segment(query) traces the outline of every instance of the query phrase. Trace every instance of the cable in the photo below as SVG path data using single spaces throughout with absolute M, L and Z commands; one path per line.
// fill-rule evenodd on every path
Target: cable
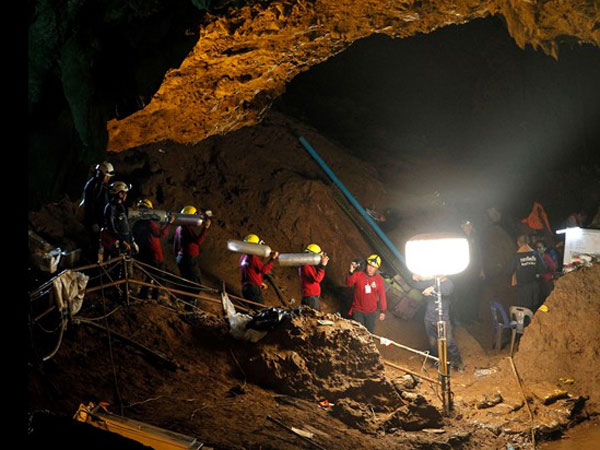
M 114 362 L 112 347 L 112 343 L 108 321 L 108 316 L 106 313 L 106 303 L 104 291 L 104 287 L 102 287 L 102 302 L 105 314 L 104 318 L 107 331 L 108 340 L 109 348 L 109 353 L 113 374 L 116 392 L 118 398 L 120 409 L 121 415 L 124 415 L 123 405 L 118 384 L 117 374 Z
M 218 292 L 216 289 L 208 287 L 194 281 L 183 278 L 176 275 L 172 273 L 157 268 L 150 265 L 134 259 L 134 260 L 138 265 L 146 267 L 152 270 L 160 272 L 165 274 L 173 278 L 185 281 L 187 283 L 198 286 L 207 290 L 208 291 Z
M 58 331 L 62 326 L 62 320 L 61 323 L 53 330 L 48 330 L 44 327 L 41 325 L 39 321 L 38 321 L 34 323 L 44 332 L 50 334 L 52 334 Z
M 77 316 L 86 320 L 93 321 L 101 320 L 106 318 L 110 316 L 123 307 L 120 306 L 122 305 L 119 305 L 107 314 L 102 316 L 93 318 L 89 318 L 84 316 Z

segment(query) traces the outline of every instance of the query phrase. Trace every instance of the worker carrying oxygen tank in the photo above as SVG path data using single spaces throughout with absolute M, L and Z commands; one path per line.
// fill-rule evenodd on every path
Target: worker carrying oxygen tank
M 262 290 L 266 289 L 267 285 L 263 281 L 263 275 L 269 273 L 272 269 L 275 259 L 279 257 L 279 252 L 275 251 L 271 251 L 264 265 L 259 256 L 255 255 L 243 254 L 239 260 L 239 265 L 241 272 L 242 294 L 245 299 L 264 305 L 264 300 L 262 294 Z M 244 242 L 262 245 L 266 245 L 256 234 L 249 234 L 244 238 Z M 255 310 L 258 308 L 254 305 L 249 306 Z
M 201 282 L 201 274 L 198 263 L 198 257 L 200 253 L 200 247 L 206 238 L 207 232 L 211 225 L 211 221 L 208 217 L 201 225 L 199 231 L 197 226 L 191 225 L 181 225 L 176 228 L 174 243 L 174 252 L 176 256 L 176 262 L 182 277 L 200 284 Z M 195 206 L 187 205 L 181 210 L 181 214 L 198 215 L 198 210 Z
M 301 282 L 302 297 L 301 304 L 320 311 L 320 300 L 321 288 L 320 284 L 325 275 L 325 267 L 330 259 L 321 249 L 319 245 L 313 243 L 308 245 L 304 252 L 317 254 L 321 256 L 321 260 L 318 266 L 310 265 L 303 265 L 298 268 Z
M 138 253 L 139 249 L 135 241 L 131 232 L 128 220 L 128 212 L 125 203 L 129 189 L 128 185 L 121 181 L 116 181 L 110 185 L 109 196 L 109 202 L 106 206 L 104 212 L 104 225 L 101 231 L 100 236 L 101 247 L 99 253 L 98 260 L 107 260 L 124 253 L 130 255 Z
M 82 199 L 79 206 L 83 208 L 83 222 L 89 238 L 90 242 L 89 252 L 88 256 L 91 260 L 95 260 L 99 247 L 100 228 L 102 227 L 104 220 L 104 210 L 109 201 L 109 181 L 115 174 L 113 166 L 110 162 L 105 161 L 96 165 L 94 175 L 86 183 L 83 192 Z
M 164 270 L 164 259 L 161 239 L 165 238 L 169 232 L 170 226 L 175 220 L 175 216 L 171 215 L 160 225 L 149 218 L 143 218 L 136 221 L 133 226 L 133 237 L 139 248 L 137 259 L 144 263 L 159 269 Z M 137 208 L 141 210 L 150 210 L 154 209 L 153 204 L 148 198 L 137 201 Z M 140 292 L 140 296 L 144 298 L 149 295 L 149 289 L 145 285 Z M 158 298 L 158 290 L 154 290 L 152 297 Z
M 366 266 L 364 270 L 359 270 L 359 263 L 355 261 L 351 262 L 349 272 L 346 276 L 346 285 L 354 288 L 353 302 L 348 314 L 356 321 L 364 325 L 370 333 L 374 332 L 376 316 L 379 302 L 379 320 L 384 320 L 387 307 L 383 278 L 377 272 L 381 265 L 381 259 L 377 254 L 372 254 L 366 260 Z

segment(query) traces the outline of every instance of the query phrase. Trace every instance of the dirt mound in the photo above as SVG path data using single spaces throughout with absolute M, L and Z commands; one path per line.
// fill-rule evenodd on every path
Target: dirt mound
M 325 314 L 306 308 L 295 318 L 269 333 L 251 352 L 242 364 L 250 379 L 260 385 L 285 394 L 312 400 L 326 400 L 335 404 L 332 414 L 349 425 L 354 426 L 366 432 L 375 433 L 378 428 L 401 428 L 407 430 L 414 430 L 438 425 L 441 420 L 439 412 L 422 397 L 411 402 L 402 397 L 402 393 L 386 376 L 377 346 L 364 327 L 331 314 Z M 319 325 L 318 320 L 331 320 L 333 325 Z
M 600 340 L 600 275 L 600 264 L 588 268 L 584 268 L 567 274 L 558 280 L 554 290 L 546 300 L 547 312 L 537 311 L 531 323 L 526 329 L 521 341 L 515 360 L 525 381 L 535 381 L 550 380 L 560 384 L 560 378 L 571 379 L 575 382 L 567 385 L 569 391 L 590 396 L 590 404 L 597 407 L 600 403 L 600 375 L 598 371 L 598 361 L 600 361 L 600 351 L 597 345 Z

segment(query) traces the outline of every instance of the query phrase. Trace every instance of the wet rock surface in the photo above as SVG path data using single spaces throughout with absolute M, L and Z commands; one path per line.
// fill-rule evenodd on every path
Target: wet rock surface
M 199 26 L 197 43 L 179 68 L 168 71 L 161 86 L 152 99 L 143 109 L 121 120 L 111 120 L 108 124 L 109 150 L 118 151 L 144 144 L 168 139 L 182 143 L 194 143 L 212 135 L 226 133 L 258 122 L 274 100 L 284 92 L 286 84 L 296 75 L 340 52 L 356 40 L 378 32 L 401 38 L 430 32 L 442 26 L 464 23 L 479 18 L 499 14 L 506 20 L 508 31 L 522 49 L 528 43 L 556 57 L 557 51 L 556 37 L 571 36 L 580 41 L 600 45 L 600 34 L 597 28 L 598 12 L 593 3 L 585 0 L 570 1 L 525 2 L 514 0 L 485 0 L 481 1 L 451 0 L 400 2 L 350 0 L 282 1 L 255 2 L 222 16 L 214 16 Z

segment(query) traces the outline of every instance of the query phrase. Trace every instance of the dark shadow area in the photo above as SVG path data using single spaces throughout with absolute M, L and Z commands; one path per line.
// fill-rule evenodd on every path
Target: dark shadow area
M 565 216 L 575 208 L 589 207 L 592 216 L 600 199 L 597 183 L 594 190 L 589 187 L 597 176 L 600 157 L 600 51 L 596 47 L 578 45 L 569 40 L 561 43 L 558 61 L 530 47 L 520 50 L 499 19 L 489 18 L 458 26 L 449 26 L 429 34 L 395 40 L 383 35 L 375 35 L 356 42 L 346 51 L 296 77 L 289 85 L 275 107 L 304 121 L 341 143 L 362 159 L 380 164 L 383 181 L 394 181 L 398 167 L 410 167 L 419 164 L 437 166 L 450 177 L 462 178 L 453 173 L 465 168 L 462 180 L 468 187 L 451 193 L 452 186 L 443 186 L 439 178 L 423 174 L 423 183 L 430 183 L 432 190 L 445 188 L 446 199 L 458 203 L 472 200 L 505 205 L 512 214 L 522 217 L 528 214 L 533 200 L 542 201 L 557 216 Z
M 87 0 L 69 6 L 48 1 L 37 2 L 30 7 L 28 21 L 28 144 L 29 206 L 35 208 L 46 202 L 56 200 L 66 194 L 73 198 L 78 196 L 88 174 L 89 167 L 105 158 L 108 138 L 106 122 L 114 118 L 121 119 L 144 107 L 158 89 L 167 70 L 178 67 L 197 41 L 199 25 L 205 12 L 202 8 L 204 3 L 182 0 L 167 3 L 152 1 L 137 5 L 133 2 L 102 2 Z

